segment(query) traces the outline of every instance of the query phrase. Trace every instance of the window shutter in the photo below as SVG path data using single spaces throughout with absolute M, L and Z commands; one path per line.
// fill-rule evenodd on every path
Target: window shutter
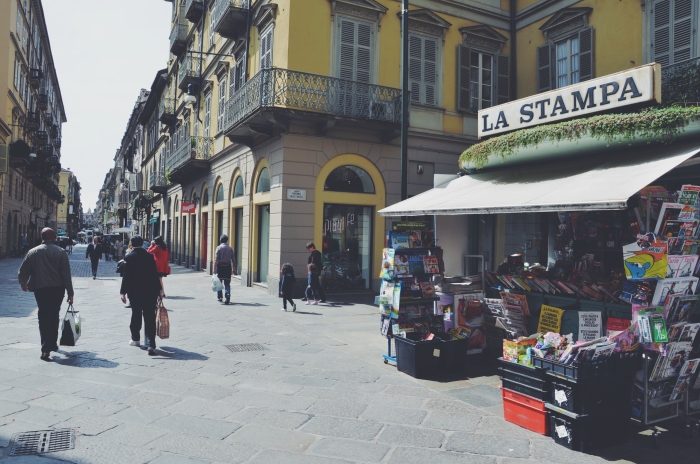
M 510 89 L 509 70 L 510 62 L 509 57 L 502 55 L 496 55 L 497 79 L 496 85 L 497 89 L 496 93 L 497 97 L 493 104 L 496 105 L 506 103 L 510 100 L 510 95 L 509 93 Z
M 593 30 L 591 26 L 580 31 L 578 35 L 579 37 L 579 64 L 580 62 L 579 71 L 580 69 L 579 81 L 582 82 L 593 78 L 593 57 L 594 59 L 593 50 Z
M 654 37 L 652 46 L 653 48 L 654 61 L 659 63 L 663 66 L 670 64 L 670 0 L 663 0 L 654 3 L 652 12 L 653 22 Z
M 247 52 L 240 55 L 239 63 L 237 61 L 238 75 L 238 80 L 237 89 L 240 89 L 246 81 Z
M 423 67 L 424 95 L 423 103 L 432 106 L 437 106 L 437 51 L 438 43 L 433 39 L 425 38 L 423 40 L 424 44 Z
M 357 54 L 356 73 L 355 80 L 356 80 L 362 83 L 370 83 L 371 77 L 371 56 L 372 34 L 372 28 L 370 24 L 361 22 L 357 24 Z
M 552 55 L 551 57 L 552 49 L 551 44 L 548 43 L 537 48 L 537 57 L 538 79 L 538 93 L 551 90 L 551 63 Z
M 217 131 L 222 131 L 224 128 L 225 106 L 226 96 L 226 85 L 227 87 L 226 77 L 220 82 L 219 89 L 218 111 L 217 118 Z
M 340 49 L 339 76 L 341 79 L 354 80 L 355 54 L 356 50 L 355 39 L 355 34 L 356 26 L 354 22 L 343 18 L 339 23 L 340 33 Z
M 228 83 L 229 87 L 229 99 L 233 97 L 237 88 L 237 84 L 236 79 L 237 81 L 238 68 L 237 70 L 238 63 L 231 66 L 229 73 L 229 79 Z
M 692 29 L 692 6 L 693 0 L 675 0 L 674 4 L 673 21 L 673 63 L 675 63 L 691 58 Z
M 264 32 L 261 38 L 261 69 L 271 68 L 272 64 L 272 39 L 273 27 Z
M 338 76 L 342 79 L 357 81 L 361 83 L 370 83 L 371 79 L 371 69 L 373 34 L 372 25 L 368 23 L 341 18 L 338 25 L 340 38 L 339 43 L 339 71 Z
M 7 173 L 8 171 L 8 155 L 9 151 L 7 145 L 0 145 L 0 173 Z M 11 191 L 11 182 L 10 184 L 10 193 Z
M 470 50 L 467 46 L 460 44 L 457 49 L 458 69 L 458 110 L 470 113 Z
M 414 35 L 409 36 L 409 87 L 411 91 L 411 95 L 410 96 L 411 102 L 420 103 L 422 100 L 423 92 L 421 92 L 422 74 L 422 50 L 423 42 L 422 38 Z

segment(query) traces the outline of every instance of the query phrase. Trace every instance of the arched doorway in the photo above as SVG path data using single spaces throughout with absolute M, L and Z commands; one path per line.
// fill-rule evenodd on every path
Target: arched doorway
M 266 161 L 262 160 L 259 165 L 254 178 L 253 184 L 254 224 L 258 232 L 253 235 L 255 242 L 253 249 L 255 253 L 254 260 L 255 267 L 254 278 L 254 282 L 267 283 L 269 270 L 270 250 L 270 177 L 269 168 Z
M 237 262 L 236 265 L 239 275 L 242 271 L 243 243 L 244 217 L 245 195 L 244 181 L 240 170 L 238 169 L 234 172 L 230 198 L 230 215 L 231 224 L 230 228 L 231 234 L 229 242 L 235 253 Z

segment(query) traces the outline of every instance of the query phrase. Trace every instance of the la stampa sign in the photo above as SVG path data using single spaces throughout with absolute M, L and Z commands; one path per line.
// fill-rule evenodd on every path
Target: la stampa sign
M 549 123 L 575 118 L 628 106 L 652 102 L 661 103 L 661 65 L 656 63 L 646 65 L 539 94 L 478 111 L 478 137 L 480 138 Z

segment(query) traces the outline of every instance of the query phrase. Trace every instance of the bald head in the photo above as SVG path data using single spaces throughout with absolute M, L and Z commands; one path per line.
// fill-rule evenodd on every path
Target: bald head
M 47 227 L 41 230 L 41 237 L 43 241 L 55 241 L 56 237 L 56 235 L 53 229 Z

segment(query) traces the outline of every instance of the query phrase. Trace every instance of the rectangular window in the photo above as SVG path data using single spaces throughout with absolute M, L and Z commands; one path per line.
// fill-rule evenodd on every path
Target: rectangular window
M 472 50 L 470 54 L 470 70 L 469 74 L 470 78 L 470 111 L 475 113 L 479 110 L 488 108 L 492 106 L 493 96 L 493 69 L 494 59 L 492 55 Z
M 696 33 L 693 26 L 693 18 L 697 18 L 698 12 L 698 2 L 693 0 L 656 0 L 652 6 L 652 47 L 654 60 L 664 66 L 676 63 L 697 56 L 697 52 L 694 37 Z
M 225 114 L 226 94 L 226 90 L 227 82 L 225 77 L 219 82 L 219 94 L 217 114 L 217 131 L 222 131 L 224 128 L 225 119 L 224 118 Z
M 438 41 L 432 38 L 411 34 L 409 40 L 409 73 L 411 96 L 411 102 L 432 106 L 437 106 L 438 60 Z
M 211 92 L 205 97 L 204 114 L 204 122 L 203 120 L 204 128 L 204 137 L 208 138 L 210 135 L 211 110 Z
M 273 33 L 273 27 L 269 27 L 267 30 L 262 33 L 260 40 L 260 69 L 264 69 L 272 67 Z
M 208 44 L 209 48 L 213 47 L 215 42 L 215 33 L 213 20 L 213 16 L 210 11 L 209 16 L 209 23 L 208 27 L 209 31 Z
M 579 37 L 574 37 L 569 39 L 556 43 L 556 55 L 557 77 L 556 75 L 557 88 L 559 88 L 578 83 L 580 82 L 579 41 Z

